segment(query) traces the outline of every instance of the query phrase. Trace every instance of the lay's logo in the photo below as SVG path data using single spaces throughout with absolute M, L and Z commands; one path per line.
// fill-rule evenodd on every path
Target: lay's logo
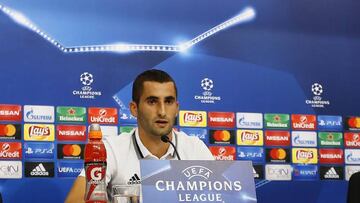
M 259 130 L 238 130 L 237 133 L 237 144 L 240 145 L 247 145 L 262 146 L 263 144 L 263 131 Z
M 25 140 L 36 141 L 54 141 L 54 125 L 36 124 L 25 124 L 24 127 L 24 138 Z
M 201 127 L 206 127 L 207 123 L 206 112 L 204 111 L 180 111 L 180 115 L 179 120 L 180 126 Z
M 318 161 L 317 157 L 318 157 L 317 153 L 317 149 L 313 148 L 293 148 L 292 151 L 292 159 L 293 163 L 311 164 L 316 164 Z

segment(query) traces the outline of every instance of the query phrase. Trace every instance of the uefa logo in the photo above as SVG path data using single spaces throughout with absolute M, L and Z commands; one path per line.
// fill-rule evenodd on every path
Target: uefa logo
M 85 72 L 80 75 L 80 80 L 83 85 L 87 85 L 88 86 L 92 84 L 94 80 L 93 75 L 91 73 Z
M 314 83 L 313 85 L 312 83 L 311 90 L 312 91 L 314 95 L 319 96 L 323 93 L 323 89 L 322 85 L 318 83 Z
M 214 84 L 213 80 L 212 80 L 208 78 L 204 78 L 201 82 L 201 86 L 203 89 L 203 90 L 207 91 L 211 91 L 214 86 Z
M 305 100 L 305 103 L 309 105 L 314 108 L 323 108 L 331 104 L 329 100 L 322 100 L 324 99 L 320 96 L 324 93 L 324 89 L 323 85 L 317 82 L 316 82 L 311 85 L 311 91 L 314 96 L 313 97 L 310 101 L 310 99 Z
M 216 102 L 221 100 L 221 97 L 219 96 L 214 96 L 212 91 L 213 91 L 214 86 L 214 82 L 212 79 L 208 78 L 203 78 L 201 81 L 200 86 L 204 91 L 203 90 L 202 95 L 195 95 L 194 98 L 195 100 L 199 100 L 201 103 L 205 103 L 209 104 L 210 103 L 212 104 Z

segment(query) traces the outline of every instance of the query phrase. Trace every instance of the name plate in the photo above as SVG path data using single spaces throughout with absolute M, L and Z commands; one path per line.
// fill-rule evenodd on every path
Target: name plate
M 151 160 L 141 160 L 142 192 L 142 198 L 144 203 L 159 202 L 209 202 L 232 203 L 249 203 L 257 202 L 254 183 L 252 163 L 249 161 L 205 161 Z

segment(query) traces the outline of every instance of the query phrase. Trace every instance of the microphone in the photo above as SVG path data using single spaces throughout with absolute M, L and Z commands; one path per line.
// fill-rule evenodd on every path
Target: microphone
M 162 134 L 161 139 L 164 143 L 170 143 L 172 147 L 173 147 L 176 154 L 178 158 L 178 160 L 182 160 L 181 159 L 177 151 L 176 146 L 172 143 L 167 135 L 163 135 Z

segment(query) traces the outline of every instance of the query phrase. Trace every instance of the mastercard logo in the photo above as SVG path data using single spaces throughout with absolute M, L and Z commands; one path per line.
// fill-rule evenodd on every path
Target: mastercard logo
M 356 128 L 360 128 L 360 117 L 352 117 L 348 119 L 348 123 L 349 127 Z
M 218 130 L 214 132 L 213 137 L 215 141 L 223 141 L 225 142 L 230 140 L 231 136 L 230 132 L 226 130 Z
M 273 159 L 278 160 L 283 160 L 285 159 L 287 155 L 285 150 L 281 148 L 274 148 L 276 149 L 272 149 L 269 154 L 271 155 L 269 156 Z
M 15 126 L 11 124 L 6 124 L 8 125 L 0 125 L 0 136 L 6 136 L 10 137 L 15 135 L 16 133 L 16 128 Z
M 68 145 L 64 145 L 62 151 L 64 156 L 80 156 L 81 152 L 82 151 L 80 146 L 76 144 L 66 144 Z

